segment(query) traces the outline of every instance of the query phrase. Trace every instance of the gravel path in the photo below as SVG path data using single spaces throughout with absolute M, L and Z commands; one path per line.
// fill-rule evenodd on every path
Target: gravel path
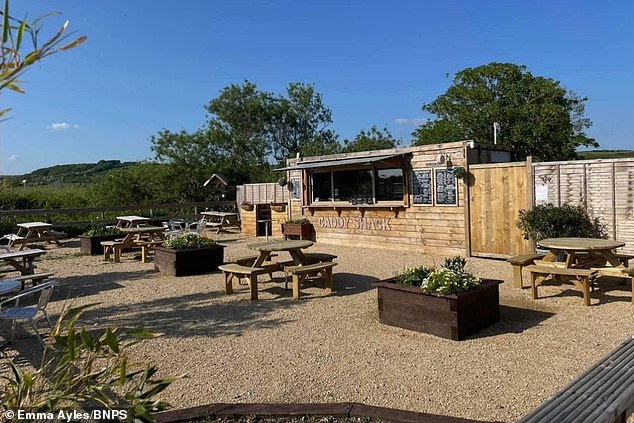
M 86 314 L 82 323 L 89 326 L 145 327 L 165 334 L 161 337 L 144 343 L 134 350 L 135 358 L 157 363 L 162 377 L 186 373 L 189 377 L 176 381 L 161 397 L 177 408 L 220 402 L 356 402 L 475 419 L 515 421 L 633 333 L 634 316 L 629 287 L 616 278 L 594 293 L 591 307 L 584 307 L 581 293 L 569 285 L 543 287 L 538 301 L 532 301 L 529 290 L 514 290 L 510 265 L 498 260 L 469 259 L 467 269 L 481 277 L 505 280 L 500 287 L 502 321 L 463 341 L 457 342 L 379 324 L 374 281 L 400 273 L 407 266 L 441 264 L 443 259 L 414 252 L 389 251 L 316 244 L 308 251 L 338 254 L 333 295 L 324 297 L 319 282 L 302 290 L 303 299 L 296 303 L 280 281 L 261 283 L 258 302 L 248 301 L 248 287 L 234 285 L 234 295 L 224 296 L 222 274 L 174 278 L 153 271 L 153 264 L 144 264 L 125 253 L 122 263 L 105 263 L 100 257 L 78 256 L 78 240 L 70 239 L 61 248 L 52 245 L 37 271 L 53 271 L 61 284 L 49 309 L 55 318 L 66 301 L 76 305 L 97 302 L 102 303 Z M 22 332 L 7 351 L 10 356 L 21 356 L 32 362 L 39 347 L 35 338 Z M 240 239 L 235 235 L 224 235 L 225 259 L 251 253 L 245 245 L 252 240 Z M 6 337 L 7 326 L 0 327 L 0 336 Z

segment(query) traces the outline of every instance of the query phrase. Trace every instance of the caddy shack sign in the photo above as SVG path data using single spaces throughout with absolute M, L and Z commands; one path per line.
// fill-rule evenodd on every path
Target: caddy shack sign
M 324 216 L 318 218 L 318 226 L 322 228 L 337 228 L 363 230 L 378 230 L 391 231 L 390 222 L 389 218 L 344 217 L 330 216 Z

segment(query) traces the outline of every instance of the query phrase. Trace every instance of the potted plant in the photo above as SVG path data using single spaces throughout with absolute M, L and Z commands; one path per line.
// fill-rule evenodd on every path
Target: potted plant
M 240 206 L 242 210 L 247 211 L 253 211 L 254 209 L 254 205 L 251 203 L 247 201 L 243 201 Z
M 224 262 L 224 250 L 225 246 L 217 244 L 213 240 L 202 237 L 195 233 L 182 233 L 171 238 L 165 241 L 162 247 L 156 247 L 154 259 L 155 269 L 172 276 L 181 276 L 196 275 L 206 273 L 217 270 L 219 265 Z
M 278 213 L 282 213 L 286 211 L 286 204 L 282 203 L 272 203 L 270 207 L 271 207 L 271 210 Z
M 297 236 L 301 239 L 312 239 L 313 234 L 314 230 L 313 226 L 309 219 L 305 218 L 300 218 L 296 219 L 290 219 L 281 225 L 282 227 L 282 232 L 286 240 L 290 237 Z
M 525 239 L 533 239 L 537 244 L 541 239 L 551 238 L 572 237 L 595 238 L 607 238 L 607 233 L 605 225 L 597 218 L 591 219 L 583 207 L 564 204 L 561 206 L 555 206 L 552 204 L 545 204 L 537 206 L 530 210 L 520 210 L 516 226 L 523 231 Z
M 103 254 L 103 248 L 100 242 L 107 241 L 114 241 L 115 239 L 123 237 L 122 233 L 118 228 L 101 224 L 92 224 L 89 229 L 85 231 L 83 235 L 79 235 L 80 243 L 80 252 L 86 254 L 95 255 L 99 255 Z
M 503 281 L 495 280 L 481 280 L 464 270 L 466 259 L 457 256 L 452 258 L 446 258 L 443 266 L 437 269 L 422 267 L 407 269 L 403 274 L 377 283 L 379 315 L 379 322 L 389 325 L 434 335 L 454 340 L 461 340 L 500 320 L 498 286 Z

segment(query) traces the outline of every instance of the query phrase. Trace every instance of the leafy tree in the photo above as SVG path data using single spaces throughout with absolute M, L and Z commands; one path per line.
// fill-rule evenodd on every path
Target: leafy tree
M 352 141 L 344 140 L 344 145 L 341 152 L 352 152 L 396 148 L 400 142 L 394 138 L 387 128 L 383 128 L 383 130 L 379 130 L 373 125 L 367 132 L 363 129 L 358 133 Z
M 537 160 L 558 160 L 575 158 L 575 149 L 580 146 L 599 146 L 595 140 L 586 136 L 583 130 L 591 126 L 591 121 L 584 117 L 585 97 L 580 97 L 561 86 L 559 82 L 552 79 L 533 75 L 523 66 L 507 63 L 492 63 L 474 68 L 467 68 L 457 73 L 447 91 L 430 103 L 422 104 L 423 111 L 436 115 L 439 119 L 422 124 L 413 134 L 414 144 L 418 145 L 466 139 L 490 143 L 492 139 L 492 124 L 497 121 L 503 130 L 499 143 L 514 147 L 519 159 L 532 154 Z
M 96 183 L 93 192 L 93 202 L 97 205 L 108 205 L 115 206 L 120 205 L 143 204 L 175 202 L 181 199 L 178 187 L 173 184 L 174 179 L 168 166 L 158 163 L 141 163 L 126 168 L 114 170 Z
M 207 131 L 199 130 L 191 134 L 185 131 L 173 132 L 164 129 L 150 139 L 152 144 L 151 149 L 155 154 L 156 162 L 166 164 L 164 171 L 169 175 L 171 191 L 180 201 L 205 201 L 205 189 L 203 184 L 218 166 L 221 160 L 218 151 L 218 147 L 210 140 Z
M 39 60 L 65 50 L 71 49 L 81 44 L 86 40 L 86 36 L 81 36 L 72 41 L 68 42 L 68 34 L 65 34 L 68 27 L 68 20 L 63 24 L 56 34 L 42 44 L 39 40 L 41 28 L 39 24 L 47 15 L 40 17 L 29 23 L 26 18 L 22 20 L 15 19 L 10 14 L 10 0 L 5 0 L 4 10 L 0 12 L 2 18 L 0 68 L 0 91 L 7 89 L 20 93 L 25 92 L 19 85 L 21 81 L 19 79 L 25 70 Z M 11 109 L 7 108 L 0 110 L 0 117 L 6 115 Z M 25 47 L 27 37 L 30 39 L 31 47 Z
M 272 101 L 271 94 L 259 91 L 255 84 L 245 81 L 242 86 L 233 84 L 223 89 L 218 97 L 210 101 L 206 108 L 209 113 L 207 125 L 205 131 L 206 140 L 218 156 L 218 163 L 222 167 L 232 167 L 240 171 L 240 180 L 235 182 L 247 182 L 252 180 L 267 163 L 267 157 L 271 152 L 268 133 L 271 111 L 270 105 Z
M 270 135 L 273 153 L 278 163 L 283 163 L 286 158 L 293 157 L 298 153 L 304 156 L 331 154 L 338 151 L 339 145 L 335 132 L 327 127 L 332 123 L 332 111 L 323 105 L 322 95 L 316 92 L 314 86 L 302 83 L 290 83 L 287 89 L 287 97 L 279 96 L 271 104 Z

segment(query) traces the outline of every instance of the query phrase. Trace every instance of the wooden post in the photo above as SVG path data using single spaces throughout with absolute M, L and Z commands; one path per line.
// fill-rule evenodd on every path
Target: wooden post
M 535 206 L 535 197 L 534 192 L 535 188 L 534 173 L 533 165 L 532 156 L 528 156 L 526 159 L 526 167 L 528 175 L 527 180 L 527 185 L 528 205 L 529 209 L 533 209 Z M 536 248 L 536 243 L 534 239 L 529 239 L 529 248 L 534 252 Z
M 615 163 L 613 160 L 611 163 L 611 183 L 612 193 L 611 191 L 612 197 L 612 225 L 613 239 L 616 239 L 616 220 L 617 216 L 616 209 L 616 200 L 615 183 L 616 185 L 615 176 Z M 634 291 L 634 286 L 633 289 Z
M 465 234 L 465 255 L 470 258 L 472 255 L 470 238 L 471 236 L 471 228 L 470 224 L 471 220 L 470 211 L 470 196 L 469 183 L 470 175 L 469 168 L 468 153 L 469 143 L 465 142 L 463 148 L 465 175 L 463 179 L 464 203 Z

